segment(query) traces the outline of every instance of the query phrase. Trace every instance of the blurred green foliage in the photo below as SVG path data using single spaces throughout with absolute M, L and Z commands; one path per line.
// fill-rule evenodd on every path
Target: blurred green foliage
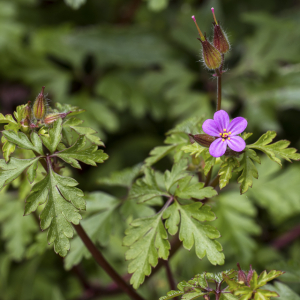
M 122 222 L 130 223 L 134 218 L 151 215 L 154 210 L 145 204 L 139 206 L 131 200 L 118 211 L 118 205 L 132 181 L 139 173 L 138 163 L 143 162 L 152 149 L 163 144 L 164 134 L 178 122 L 193 116 L 211 116 L 216 102 L 215 88 L 216 83 L 199 62 L 200 56 L 196 30 L 190 18 L 194 13 L 200 25 L 209 35 L 212 20 L 210 7 L 214 6 L 218 17 L 226 30 L 232 45 L 225 67 L 222 107 L 233 116 L 242 115 L 248 119 L 248 131 L 255 133 L 248 139 L 253 143 L 266 130 L 276 130 L 279 138 L 289 139 L 293 147 L 300 147 L 300 104 L 300 48 L 299 37 L 300 9 L 298 3 L 292 0 L 241 1 L 235 0 L 222 1 L 113 0 L 109 1 L 89 0 L 1 0 L 0 5 L 0 104 L 2 113 L 12 113 L 16 106 L 33 99 L 44 85 L 51 100 L 81 107 L 87 111 L 82 116 L 86 125 L 96 129 L 105 143 L 110 159 L 95 170 L 87 166 L 73 173 L 83 190 L 90 193 L 87 198 L 87 215 L 95 215 L 86 221 L 93 239 L 120 274 L 127 274 L 127 263 L 123 260 L 126 248 L 121 246 L 124 233 Z M 276 283 L 272 290 L 284 293 L 283 299 L 297 299 L 296 293 L 300 293 L 300 278 L 298 265 L 300 260 L 300 242 L 294 241 L 282 248 L 272 247 L 272 241 L 299 224 L 300 208 L 300 166 L 296 163 L 292 166 L 284 165 L 282 170 L 272 162 L 265 162 L 264 167 L 259 169 L 260 178 L 246 195 L 240 196 L 237 185 L 229 185 L 217 199 L 213 208 L 218 218 L 212 225 L 219 229 L 226 259 L 224 267 L 213 267 L 206 259 L 198 260 L 194 252 L 181 249 L 170 261 L 178 282 L 205 271 L 215 272 L 234 267 L 238 260 L 243 265 L 251 263 L 258 271 L 275 267 L 287 272 L 281 279 L 284 283 Z M 15 180 L 14 186 L 1 194 L 0 209 L 1 236 L 0 267 L 0 300 L 93 299 L 81 298 L 86 288 L 75 268 L 66 273 L 61 259 L 47 248 L 45 233 L 41 233 L 32 215 L 22 218 L 25 197 L 30 189 L 30 184 Z M 89 257 L 80 240 L 74 237 L 70 254 L 65 260 L 66 269 L 70 269 L 74 263 L 72 257 L 83 259 L 80 267 L 88 280 L 97 286 L 109 283 L 109 278 Z M 164 271 L 161 270 L 139 290 L 150 299 L 156 299 L 170 289 Z M 171 162 L 165 157 L 156 167 L 163 171 L 171 166 Z M 114 295 L 106 299 L 129 299 L 124 295 Z M 135 168 L 133 172 L 119 171 L 131 167 Z M 65 173 L 71 172 L 66 165 Z

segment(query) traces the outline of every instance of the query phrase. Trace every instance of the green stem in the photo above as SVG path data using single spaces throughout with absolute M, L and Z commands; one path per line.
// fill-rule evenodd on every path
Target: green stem
M 212 172 L 212 168 L 211 168 L 208 173 L 206 177 L 205 183 L 204 187 L 207 187 L 208 186 L 211 179 Z
M 222 72 L 224 60 L 224 54 L 222 54 L 222 63 L 219 69 L 216 70 L 217 78 L 217 106 L 216 111 L 221 110 L 222 92 Z

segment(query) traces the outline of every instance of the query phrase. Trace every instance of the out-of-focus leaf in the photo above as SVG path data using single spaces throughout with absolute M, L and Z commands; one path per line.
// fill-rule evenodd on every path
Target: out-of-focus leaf
M 32 234 L 39 229 L 33 217 L 34 216 L 23 217 L 23 203 L 17 199 L 11 194 L 7 195 L 1 195 L 0 208 L 0 219 L 2 230 L 2 239 L 5 240 L 5 247 L 8 254 L 10 258 L 14 260 L 19 261 L 24 257 L 27 245 L 32 241 Z
M 123 170 L 119 171 L 112 172 L 109 176 L 101 178 L 98 179 L 97 182 L 102 185 L 113 186 L 131 187 L 133 181 L 137 176 L 140 173 L 142 165 L 140 164 L 139 164 L 131 168 L 127 168 Z
M 64 0 L 67 5 L 74 9 L 78 9 L 79 8 L 86 3 L 86 0 Z
M 251 258 L 253 251 L 257 246 L 251 235 L 258 235 L 261 231 L 260 227 L 256 223 L 254 219 L 256 215 L 256 210 L 253 204 L 246 196 L 241 196 L 238 192 L 231 191 L 233 192 L 222 193 L 218 198 L 218 204 L 215 209 L 215 212 L 218 217 L 214 224 L 219 230 L 222 236 L 220 240 L 224 246 L 228 245 L 233 255 L 241 257 L 247 264 Z
M 268 289 L 268 290 L 276 292 L 279 296 L 280 299 L 285 300 L 300 300 L 300 296 L 297 294 L 291 289 L 286 285 L 280 282 L 275 282 L 273 286 L 269 284 L 264 287 Z M 273 299 L 272 297 L 271 299 Z
M 87 203 L 87 208 L 94 214 L 84 219 L 81 223 L 82 226 L 87 233 L 90 238 L 94 243 L 97 242 L 103 245 L 107 245 L 112 229 L 115 215 L 114 214 L 116 208 L 120 205 L 120 201 L 113 197 L 107 194 L 99 192 L 96 192 L 91 194 L 88 198 Z M 89 258 L 91 255 L 89 251 L 86 248 L 81 239 L 77 235 L 71 242 L 71 250 L 64 262 L 67 270 L 71 269 L 75 265 L 77 265 L 81 261 L 83 257 Z M 92 201 L 89 200 L 90 197 Z

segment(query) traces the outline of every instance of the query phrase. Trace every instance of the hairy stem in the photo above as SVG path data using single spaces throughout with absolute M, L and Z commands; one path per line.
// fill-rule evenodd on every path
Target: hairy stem
M 141 296 L 137 294 L 135 290 L 125 282 L 123 278 L 113 269 L 93 243 L 88 236 L 80 224 L 76 225 L 73 225 L 77 233 L 96 261 L 113 280 L 119 287 L 133 299 L 136 300 L 144 300 Z
M 224 54 L 222 54 L 222 63 L 219 69 L 216 70 L 217 78 L 217 104 L 216 111 L 221 110 L 222 92 L 222 72 L 224 60 Z

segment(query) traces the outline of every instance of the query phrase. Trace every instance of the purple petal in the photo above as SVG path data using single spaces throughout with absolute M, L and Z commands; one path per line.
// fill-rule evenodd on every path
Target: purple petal
M 223 132 L 224 129 L 228 129 L 229 123 L 229 117 L 226 111 L 222 110 L 218 110 L 214 115 L 214 120 L 217 124 L 220 131 L 221 132 Z
M 221 138 L 218 138 L 210 145 L 209 150 L 210 155 L 214 157 L 218 157 L 222 156 L 225 152 L 227 147 L 227 140 L 226 140 L 223 142 Z
M 237 152 L 240 152 L 244 150 L 246 146 L 246 144 L 244 140 L 241 137 L 237 136 L 234 136 L 230 137 L 230 141 L 228 138 L 228 146 L 233 150 Z
M 212 136 L 220 136 L 220 132 L 217 125 L 215 121 L 211 119 L 208 119 L 203 123 L 202 128 L 205 133 Z
M 247 126 L 247 120 L 245 118 L 241 117 L 236 117 L 238 118 L 235 118 L 231 121 L 229 126 L 228 128 L 228 132 L 231 132 L 232 135 L 236 135 L 242 133 L 245 129 Z

